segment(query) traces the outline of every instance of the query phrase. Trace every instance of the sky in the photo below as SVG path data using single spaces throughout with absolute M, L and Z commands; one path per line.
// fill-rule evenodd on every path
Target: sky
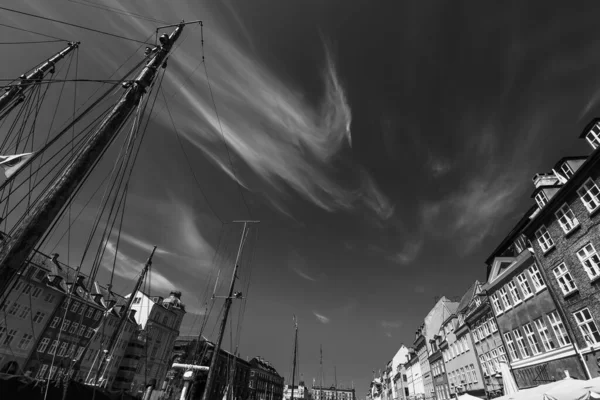
M 158 22 L 203 19 L 203 48 L 199 25 L 187 25 L 168 63 L 163 86 L 183 147 L 179 144 L 162 99 L 148 129 L 132 179 L 119 248 L 111 241 L 107 247 L 107 256 L 116 256 L 115 289 L 127 291 L 154 244 L 158 246 L 149 290 L 166 296 L 173 287 L 182 291 L 189 313 L 181 334 L 197 334 L 218 268 L 223 268 L 216 294 L 225 295 L 242 226 L 221 221 L 256 220 L 245 246 L 240 278 L 248 297 L 238 344 L 242 357 L 260 356 L 271 362 L 286 379 L 290 378 L 295 314 L 299 328 L 299 373 L 308 384 L 319 377 L 319 348 L 322 344 L 325 384 L 333 384 L 335 366 L 338 384 L 357 387 L 359 398 L 365 395 L 373 370 L 382 369 L 402 344 L 412 345 L 415 331 L 439 296 L 458 297 L 476 280 L 486 280 L 484 261 L 531 204 L 532 175 L 548 171 L 560 157 L 590 153 L 578 136 L 584 125 L 597 114 L 600 100 L 600 38 L 597 27 L 597 2 L 582 2 L 554 8 L 547 2 L 509 2 L 285 1 L 197 1 L 25 0 L 1 5 L 140 40 L 151 36 Z M 131 56 L 140 57 L 139 43 L 2 11 L 0 22 L 80 42 L 77 76 L 105 80 Z M 2 78 L 12 78 L 64 46 L 54 43 L 3 47 Z M 64 261 L 81 255 L 98 200 L 84 207 L 89 188 L 73 207 L 82 210 L 69 243 L 56 239 L 54 244 Z M 35 36 L 0 26 L 1 36 L 31 41 Z M 105 261 L 99 279 L 107 283 L 112 263 Z M 214 337 L 214 314 L 204 335 Z M 90 177 L 90 189 L 101 179 L 101 172 Z M 82 83 L 79 100 L 92 91 Z M 235 305 L 233 319 L 239 321 L 239 304 Z M 60 110 L 67 116 L 72 106 Z

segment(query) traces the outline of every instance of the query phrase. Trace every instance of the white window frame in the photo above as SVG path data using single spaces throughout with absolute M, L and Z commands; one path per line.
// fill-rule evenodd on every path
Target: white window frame
M 592 243 L 590 241 L 580 249 L 576 253 L 579 260 L 587 274 L 590 279 L 597 279 L 600 275 L 600 258 Z
M 514 337 L 517 344 L 517 348 L 518 348 L 521 355 L 522 359 L 525 359 L 530 357 L 529 350 L 526 345 L 525 340 L 525 339 L 521 333 L 518 329 L 516 329 L 512 331 Z
M 549 251 L 554 247 L 554 243 L 545 225 L 543 225 L 535 232 L 535 236 L 541 249 L 545 253 Z
M 563 294 L 563 295 L 567 295 L 576 291 L 577 287 L 571 275 L 564 262 L 553 269 L 553 273 Z
M 491 333 L 494 333 L 498 331 L 498 328 L 496 322 L 496 321 L 492 318 L 488 320 L 488 322 L 490 329 Z
M 580 199 L 589 213 L 592 213 L 600 207 L 600 190 L 594 181 L 589 177 L 584 184 L 577 190 Z
M 534 324 L 538 333 L 540 337 L 545 350 L 550 351 L 556 349 L 556 345 L 553 342 L 546 324 L 543 318 L 539 318 L 536 320 L 534 320 Z
M 600 343 L 600 333 L 591 313 L 588 307 L 573 313 L 581 333 L 585 340 L 588 345 L 594 345 Z
M 600 129 L 599 125 L 597 122 L 588 133 L 586 133 L 585 137 L 588 142 L 592 147 L 594 149 L 596 149 L 600 144 L 600 134 L 595 131 L 595 129 Z
M 566 161 L 562 163 L 559 169 L 568 180 L 572 175 L 573 177 L 574 172 L 570 165 Z
M 559 347 L 563 347 L 568 346 L 571 342 L 570 338 L 567 332 L 563 322 L 560 316 L 556 310 L 546 315 L 547 316 L 554 333 L 558 343 Z
M 535 262 L 528 268 L 528 272 L 531 279 L 533 283 L 536 293 L 546 288 L 546 285 L 542 277 L 538 267 L 536 263 Z
M 526 300 L 534 296 L 533 290 L 532 290 L 528 280 L 525 274 L 525 272 L 524 272 L 517 276 L 517 282 L 518 282 L 522 292 L 523 292 L 523 300 Z
M 502 304 L 504 307 L 504 311 L 509 311 L 512 307 L 512 305 L 508 297 L 508 294 L 504 286 L 498 290 L 498 293 Z
M 493 294 L 489 296 L 492 302 L 493 307 L 496 314 L 497 317 L 503 313 L 503 310 L 501 306 L 500 301 L 496 293 Z
M 543 208 L 547 203 L 548 202 L 548 198 L 542 189 L 535 195 L 535 199 L 539 207 L 539 208 Z
M 512 300 L 513 306 L 516 306 L 522 303 L 521 297 L 516 285 L 513 281 L 511 281 L 507 283 L 508 291 L 510 293 Z
M 579 222 L 570 207 L 565 202 L 558 211 L 556 211 L 555 215 L 564 233 L 567 234 L 574 230 L 575 228 L 579 226 Z

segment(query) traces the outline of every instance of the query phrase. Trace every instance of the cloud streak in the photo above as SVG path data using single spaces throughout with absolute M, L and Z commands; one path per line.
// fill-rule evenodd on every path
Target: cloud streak
M 314 311 L 313 312 L 313 313 L 319 322 L 323 324 L 327 324 L 330 323 L 330 318 L 327 317 Z
M 388 321 L 384 320 L 380 323 L 383 328 L 388 329 L 396 329 L 401 327 L 402 326 L 402 322 L 400 321 Z

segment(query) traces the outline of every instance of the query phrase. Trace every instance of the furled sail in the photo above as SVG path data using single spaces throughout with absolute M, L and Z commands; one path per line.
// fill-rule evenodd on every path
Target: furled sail
M 4 170 L 7 179 L 9 178 L 17 172 L 35 153 L 24 153 L 22 154 L 13 155 L 5 156 L 0 156 L 0 165 Z

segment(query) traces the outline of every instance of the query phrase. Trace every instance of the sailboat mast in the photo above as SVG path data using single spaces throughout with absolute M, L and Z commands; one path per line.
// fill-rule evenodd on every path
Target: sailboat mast
M 295 327 L 294 344 L 293 362 L 292 373 L 292 379 L 291 396 L 291 400 L 294 400 L 294 393 L 295 375 L 296 371 L 297 353 L 297 339 L 298 327 L 295 315 L 294 318 Z
M 19 97 L 24 92 L 27 87 L 40 81 L 44 78 L 46 74 L 50 72 L 53 73 L 55 64 L 79 46 L 80 42 L 69 42 L 68 46 L 40 66 L 34 71 L 28 75 L 21 76 L 19 82 L 12 85 L 10 87 L 0 98 L 0 113 L 15 99 Z M 5 116 L 7 114 L 3 114 L 0 118 Z
M 117 326 L 112 335 L 106 351 L 105 356 L 101 358 L 99 367 L 96 374 L 100 373 L 100 379 L 104 378 L 105 372 L 103 369 L 111 356 L 113 349 L 125 322 L 125 319 L 128 318 L 129 313 L 133 300 L 143 283 L 146 275 L 152 263 L 153 256 L 157 247 L 155 245 L 150 255 L 143 268 L 139 278 L 136 283 L 134 290 L 127 301 L 126 305 Z
M 337 373 L 336 366 L 334 366 L 334 381 L 335 395 L 335 399 L 337 400 L 338 398 L 337 381 Z
M 69 162 L 53 185 L 48 188 L 28 214 L 24 217 L 19 225 L 15 227 L 14 232 L 4 244 L 0 250 L 0 305 L 13 278 L 20 270 L 39 241 L 54 221 L 71 196 L 82 182 L 89 171 L 110 144 L 131 113 L 136 109 L 148 87 L 153 83 L 159 68 L 165 66 L 165 62 L 173 45 L 180 35 L 185 25 L 182 21 L 170 36 L 163 34 L 160 39 L 161 44 L 151 50 L 152 57 L 145 67 L 124 93 L 118 102 L 89 137 L 81 149 L 77 151 L 73 160 Z
M 218 338 L 212 355 L 205 387 L 202 400 L 209 400 L 216 374 L 216 365 L 227 323 L 228 315 L 231 307 L 233 294 L 234 294 L 235 281 L 237 277 L 237 272 L 239 268 L 239 262 L 244 244 L 248 231 L 248 223 L 255 221 L 244 221 L 242 233 L 238 249 L 228 295 L 225 301 L 223 317 L 220 326 Z
M 321 376 L 320 393 L 319 400 L 323 400 L 323 373 L 322 354 L 322 345 L 320 345 L 320 372 Z

